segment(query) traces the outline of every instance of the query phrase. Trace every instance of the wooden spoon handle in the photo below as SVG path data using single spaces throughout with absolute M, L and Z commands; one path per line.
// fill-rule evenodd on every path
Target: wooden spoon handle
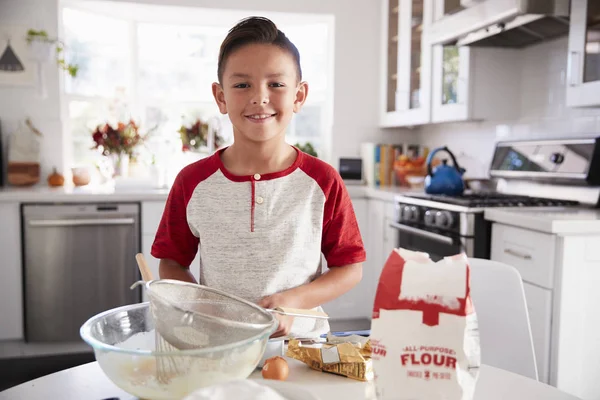
M 278 314 L 299 317 L 311 318 L 322 319 L 327 319 L 330 317 L 324 312 L 314 310 L 304 309 L 299 309 L 283 307 L 277 307 L 273 309 L 267 309 L 267 311 L 273 312 Z
M 154 279 L 152 274 L 150 270 L 142 253 L 138 253 L 135 257 L 143 280 L 147 282 L 148 281 L 150 281 Z

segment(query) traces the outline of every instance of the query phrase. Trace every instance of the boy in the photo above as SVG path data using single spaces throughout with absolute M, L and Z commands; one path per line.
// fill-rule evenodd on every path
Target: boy
M 160 278 L 194 282 L 189 266 L 200 248 L 200 283 L 234 294 L 267 308 L 284 307 L 313 309 L 338 297 L 352 288 L 361 280 L 365 252 L 350 198 L 338 173 L 329 165 L 285 143 L 285 132 L 294 112 L 300 111 L 308 93 L 308 84 L 302 80 L 298 50 L 269 19 L 252 17 L 241 21 L 231 29 L 221 46 L 218 63 L 218 82 L 212 85 L 213 94 L 221 113 L 228 114 L 233 126 L 234 143 L 209 157 L 187 166 L 178 175 L 171 190 L 151 252 L 160 262 Z M 278 316 L 279 326 L 273 337 L 288 335 L 310 337 L 325 333 L 330 329 L 324 320 Z M 320 269 L 321 251 L 328 262 L 329 271 L 321 276 Z

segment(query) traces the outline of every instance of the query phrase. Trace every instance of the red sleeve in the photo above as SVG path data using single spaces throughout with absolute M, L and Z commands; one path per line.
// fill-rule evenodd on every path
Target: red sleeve
M 343 266 L 351 264 L 364 262 L 366 259 L 366 254 L 353 207 L 351 200 L 344 184 L 337 171 L 332 169 L 329 174 L 330 180 L 330 184 L 325 192 L 326 198 L 324 210 L 322 242 L 321 248 L 329 267 Z
M 195 257 L 198 250 L 199 238 L 193 235 L 187 221 L 186 208 L 191 194 L 186 193 L 186 188 L 183 170 L 177 177 L 170 191 L 151 251 L 152 256 L 159 259 L 170 259 L 185 267 L 189 267 Z

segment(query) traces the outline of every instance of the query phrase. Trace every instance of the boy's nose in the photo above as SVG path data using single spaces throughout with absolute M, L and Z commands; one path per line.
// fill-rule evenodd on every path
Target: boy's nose
M 267 104 L 268 102 L 268 98 L 266 97 L 256 97 L 258 98 L 254 98 L 252 101 L 253 104 Z
M 267 104 L 269 101 L 268 91 L 261 88 L 256 88 L 251 99 L 253 105 L 261 104 Z

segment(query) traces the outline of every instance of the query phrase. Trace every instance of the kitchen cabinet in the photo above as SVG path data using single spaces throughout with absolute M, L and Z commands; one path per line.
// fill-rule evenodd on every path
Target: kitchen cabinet
M 164 201 L 144 201 L 142 204 L 142 216 L 141 220 L 142 240 L 142 252 L 145 258 L 149 268 L 155 278 L 158 279 L 159 275 L 159 259 L 154 258 L 151 254 L 151 249 L 164 209 L 166 202 Z M 190 270 L 195 277 L 199 279 L 200 256 L 199 252 L 190 266 Z M 142 297 L 144 301 L 149 301 L 144 290 Z
M 381 127 L 397 127 L 456 121 L 515 119 L 519 117 L 519 80 L 520 72 L 519 51 L 514 49 L 457 47 L 454 43 L 432 44 L 428 37 L 429 33 L 436 28 L 436 23 L 448 15 L 461 10 L 460 0 L 382 0 L 381 56 L 382 60 L 380 123 Z
M 431 102 L 430 100 L 431 46 L 427 46 L 423 38 L 423 32 L 427 29 L 427 25 L 431 19 L 431 8 L 425 0 L 382 0 L 382 46 L 381 50 L 383 73 L 381 77 L 381 126 L 388 127 L 410 126 L 425 124 L 430 121 Z
M 395 203 L 372 198 L 368 199 L 356 199 L 352 199 L 366 250 L 367 258 L 363 266 L 363 277 L 361 282 L 349 292 L 337 299 L 323 306 L 333 319 L 348 319 L 365 318 L 370 319 L 372 315 L 372 309 L 379 278 L 385 262 L 391 251 L 398 246 L 398 231 L 390 226 L 395 217 Z
M 158 278 L 159 276 L 159 260 L 154 258 L 150 253 L 162 215 L 166 203 L 163 201 L 146 201 L 142 203 L 141 217 L 142 243 L 142 251 L 153 277 Z M 147 299 L 144 292 L 143 297 L 145 302 Z
M 538 369 L 538 378 L 541 382 L 548 383 L 549 379 L 550 355 L 550 345 L 552 325 L 552 291 L 547 289 L 541 288 L 527 282 L 523 283 L 529 316 L 537 367 Z
M 431 57 L 431 122 L 436 123 L 457 121 L 517 119 L 519 116 L 520 95 L 519 90 L 520 63 L 518 50 L 497 48 L 473 48 L 452 43 L 432 44 Z M 437 29 L 436 23 L 448 15 L 461 10 L 460 1 L 425 0 L 425 6 L 432 9 L 433 20 L 425 33 L 425 39 L 428 43 L 427 34 Z
M 554 235 L 494 222 L 492 229 L 492 240 L 491 259 L 513 266 L 520 272 L 523 280 L 539 376 L 539 380 L 584 400 L 600 398 L 600 382 L 597 378 L 597 372 L 600 367 L 600 343 L 597 338 L 597 333 L 600 329 L 600 315 L 597 311 L 597 306 L 600 302 L 600 291 L 596 288 L 600 278 L 600 253 L 597 245 L 600 241 L 600 235 Z
M 1 265 L 2 279 L 0 279 L 0 340 L 22 339 L 24 335 L 23 332 L 23 291 L 21 249 L 21 244 L 20 207 L 19 203 L 0 203 L 0 221 L 2 221 L 0 233 L 0 255 L 2 259 Z
M 348 292 L 334 300 L 323 305 L 324 310 L 328 313 L 331 319 L 335 320 L 358 319 L 370 318 L 373 303 L 369 304 L 365 297 L 365 292 L 369 290 L 369 280 L 364 278 L 370 267 L 368 244 L 371 239 L 367 237 L 370 222 L 368 211 L 369 200 L 366 198 L 354 198 L 353 196 L 352 201 L 353 206 L 365 247 L 367 248 L 367 260 L 363 265 L 363 278 L 360 283 Z M 326 260 L 322 256 L 322 271 L 326 273 L 327 269 Z
M 566 94 L 566 105 L 572 107 L 600 106 L 600 3 L 596 0 L 571 0 L 568 63 Z

